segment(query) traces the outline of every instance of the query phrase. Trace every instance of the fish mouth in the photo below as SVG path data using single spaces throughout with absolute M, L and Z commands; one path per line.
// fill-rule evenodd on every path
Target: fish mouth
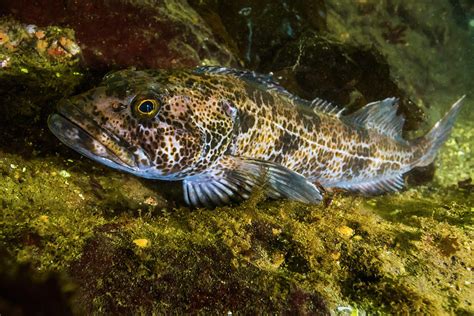
M 149 163 L 149 158 L 143 151 L 138 148 L 134 147 L 133 152 L 129 149 L 133 147 L 128 142 L 104 128 L 98 125 L 98 123 L 79 109 L 70 101 L 62 101 L 58 106 L 58 113 L 51 114 L 48 118 L 48 126 L 52 133 L 62 142 L 79 153 L 91 159 L 99 162 L 113 168 L 134 173 L 148 167 Z

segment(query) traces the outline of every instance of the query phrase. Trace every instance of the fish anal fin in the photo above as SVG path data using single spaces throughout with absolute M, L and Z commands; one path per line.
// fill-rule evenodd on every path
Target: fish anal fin
M 201 174 L 188 177 L 183 180 L 184 198 L 189 205 L 210 207 L 211 206 L 228 204 L 232 201 L 238 201 L 249 198 L 252 193 L 255 189 L 262 189 L 267 196 L 273 198 L 286 198 L 292 200 L 308 203 L 318 203 L 323 199 L 318 188 L 304 177 L 282 166 L 272 162 L 231 156 L 224 156 L 220 160 L 214 167 Z
M 395 174 L 397 175 L 386 176 L 369 180 L 343 184 L 341 185 L 335 185 L 335 187 L 339 187 L 352 192 L 356 192 L 365 195 L 376 195 L 385 193 L 396 192 L 400 191 L 404 186 L 404 180 L 402 174 Z
M 353 113 L 348 115 L 342 116 L 341 119 L 345 122 L 352 125 L 361 127 L 369 130 L 373 130 L 380 134 L 382 134 L 398 140 L 402 140 L 402 129 L 405 121 L 403 116 L 397 115 L 398 103 L 398 98 L 387 98 L 383 100 L 370 103 L 364 106 L 364 107 Z

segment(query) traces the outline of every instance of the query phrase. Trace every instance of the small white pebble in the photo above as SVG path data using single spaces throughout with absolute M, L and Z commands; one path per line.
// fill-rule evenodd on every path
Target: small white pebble
M 10 57 L 7 57 L 7 58 L 1 61 L 0 62 L 0 66 L 1 68 L 5 68 L 10 66 Z
M 344 312 L 342 311 L 352 312 L 353 310 L 354 309 L 350 306 L 338 306 L 337 309 L 337 311 Z
M 65 178 L 67 178 L 71 177 L 71 174 L 65 170 L 61 170 L 59 173 L 59 175 L 60 175 Z
M 37 30 L 37 26 L 32 24 L 25 26 L 25 28 L 26 32 L 31 35 L 33 35 Z

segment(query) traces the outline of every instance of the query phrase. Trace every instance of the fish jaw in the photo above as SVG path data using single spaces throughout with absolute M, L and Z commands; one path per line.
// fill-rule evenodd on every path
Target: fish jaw
M 49 128 L 56 137 L 66 145 L 83 155 L 91 159 L 101 163 L 109 167 L 135 174 L 139 174 L 146 173 L 150 167 L 150 160 L 144 151 L 139 148 L 133 147 L 124 140 L 114 135 L 98 125 L 93 119 L 89 118 L 87 114 L 83 112 L 72 103 L 68 101 L 63 101 L 58 106 L 58 112 L 49 116 L 48 121 Z

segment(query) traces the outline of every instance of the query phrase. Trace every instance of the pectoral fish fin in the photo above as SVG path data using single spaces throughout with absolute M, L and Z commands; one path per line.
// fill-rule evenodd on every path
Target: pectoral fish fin
M 364 181 L 357 183 L 351 183 L 338 185 L 336 186 L 345 189 L 349 191 L 360 193 L 366 195 L 375 195 L 384 193 L 395 192 L 400 191 L 404 186 L 403 174 L 397 174 L 395 175 L 388 176 L 380 178 Z
M 183 182 L 184 196 L 185 200 L 189 205 L 196 206 L 210 206 L 227 204 L 233 201 L 238 201 L 249 198 L 252 192 L 256 189 L 261 189 L 268 197 L 275 198 L 283 198 L 308 203 L 317 203 L 321 201 L 322 196 L 318 188 L 304 177 L 280 165 L 270 162 L 259 160 L 229 156 L 225 156 L 219 161 L 215 167 L 201 174 L 185 178 Z
M 357 111 L 351 114 L 340 117 L 344 122 L 367 129 L 374 130 L 379 133 L 401 141 L 403 140 L 401 135 L 405 117 L 397 115 L 398 103 L 398 98 L 388 98 L 381 101 L 373 102 L 366 105 Z

